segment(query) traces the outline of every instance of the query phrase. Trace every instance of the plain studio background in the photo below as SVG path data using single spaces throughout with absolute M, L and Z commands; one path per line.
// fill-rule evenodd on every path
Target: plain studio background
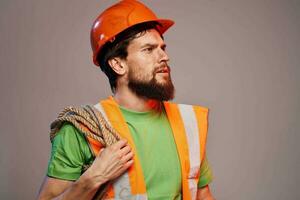
M 299 179 L 300 160 L 298 144 L 300 125 L 300 0 L 197 0 L 191 1 L 173 0 L 162 0 L 156 1 L 144 0 L 146 4 L 156 12 L 158 16 L 174 19 L 176 23 L 165 35 L 173 80 L 177 91 L 175 101 L 190 104 L 199 104 L 210 108 L 210 123 L 207 150 L 208 158 L 214 173 L 214 180 L 211 186 L 213 193 L 218 200 L 265 200 L 300 199 Z M 0 80 L 1 94 L 0 194 L 0 199 L 34 199 L 45 175 L 51 147 L 49 139 L 49 124 L 64 106 L 94 103 L 111 94 L 107 79 L 101 71 L 92 64 L 89 34 L 92 22 L 100 12 L 116 1 L 79 1 L 0 0 L 0 14 L 1 76 Z

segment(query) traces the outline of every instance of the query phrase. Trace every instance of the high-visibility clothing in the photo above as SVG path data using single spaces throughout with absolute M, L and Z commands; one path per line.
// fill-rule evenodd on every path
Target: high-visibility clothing
M 196 199 L 197 189 L 197 185 L 200 173 L 200 166 L 205 156 L 205 148 L 208 125 L 208 109 L 203 107 L 191 105 L 178 104 L 167 102 L 163 102 L 172 130 L 179 156 L 181 166 L 182 188 L 182 196 L 184 200 Z M 130 199 L 147 199 L 146 187 L 140 162 L 137 154 L 135 153 L 133 158 L 134 164 L 121 176 L 115 181 L 109 189 L 105 199 L 122 199 L 130 197 Z M 94 106 L 100 111 L 111 126 L 119 133 L 121 137 L 126 139 L 134 152 L 136 152 L 136 148 L 128 127 L 119 107 L 112 97 L 101 101 Z M 87 139 L 94 154 L 97 155 L 101 148 L 101 144 L 95 140 L 88 137 Z

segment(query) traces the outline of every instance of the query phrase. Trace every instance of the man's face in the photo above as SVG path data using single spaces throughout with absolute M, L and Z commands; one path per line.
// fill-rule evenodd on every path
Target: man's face
M 151 29 L 139 37 L 131 41 L 127 49 L 128 55 L 126 59 L 126 63 L 128 67 L 128 87 L 134 92 L 138 95 L 151 99 L 161 100 L 171 100 L 174 96 L 174 87 L 171 79 L 169 66 L 167 64 L 169 58 L 165 51 L 166 46 L 163 40 L 158 32 L 154 29 Z

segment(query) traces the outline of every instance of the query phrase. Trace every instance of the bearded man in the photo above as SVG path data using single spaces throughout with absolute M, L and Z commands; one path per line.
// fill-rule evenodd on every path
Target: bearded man
M 120 140 L 113 144 L 105 147 L 70 123 L 65 123 L 60 127 L 52 141 L 52 148 L 47 175 L 39 193 L 39 199 L 92 199 L 100 188 L 107 185 L 103 199 L 155 199 L 159 200 L 180 199 L 197 199 L 206 200 L 214 199 L 209 189 L 209 184 L 212 180 L 212 174 L 206 158 L 205 147 L 207 132 L 207 119 L 208 109 L 204 107 L 171 103 L 167 101 L 174 98 L 174 89 L 168 64 L 169 58 L 166 52 L 166 45 L 162 36 L 168 28 L 172 26 L 174 21 L 165 19 L 160 19 L 148 8 L 140 2 L 133 0 L 124 0 L 105 10 L 94 22 L 91 31 L 91 41 L 93 52 L 93 61 L 107 75 L 113 94 L 108 99 L 102 100 L 94 106 L 104 117 L 120 136 Z M 91 165 L 85 172 L 83 169 L 85 165 Z

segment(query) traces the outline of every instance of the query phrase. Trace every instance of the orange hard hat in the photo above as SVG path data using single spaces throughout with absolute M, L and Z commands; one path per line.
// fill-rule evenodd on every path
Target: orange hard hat
M 93 52 L 93 61 L 95 65 L 99 66 L 99 63 L 97 61 L 97 56 L 104 44 L 109 41 L 112 42 L 115 38 L 115 36 L 123 31 L 128 28 L 133 26 L 137 24 L 148 22 L 157 22 L 161 25 L 157 27 L 158 31 L 162 34 L 170 27 L 174 24 L 174 21 L 167 19 L 160 19 L 148 8 L 137 0 L 124 0 L 110 7 L 100 14 L 94 22 L 90 34 L 91 44 Z

